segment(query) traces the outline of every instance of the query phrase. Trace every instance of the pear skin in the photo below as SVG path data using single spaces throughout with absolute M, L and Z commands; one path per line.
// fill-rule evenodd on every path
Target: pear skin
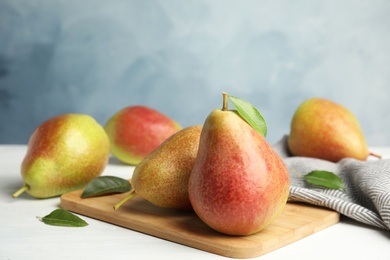
M 212 111 L 206 119 L 201 134 L 198 153 L 189 181 L 189 194 L 191 203 L 197 215 L 210 227 L 222 233 L 232 235 L 248 235 L 256 233 L 268 226 L 282 211 L 286 204 L 289 193 L 289 177 L 287 168 L 282 160 L 268 143 L 262 135 L 257 132 L 235 111 L 229 111 L 225 108 Z
M 370 153 L 367 146 L 366 141 L 358 121 L 351 111 L 341 105 L 329 100 L 321 98 L 312 98 L 304 101 L 296 110 L 291 122 L 290 134 L 288 138 L 288 147 L 292 155 L 316 158 L 336 162 L 344 158 L 354 158 L 360 160 L 366 160 Z
M 32 196 L 38 198 L 45 198 L 54 197 L 73 190 L 80 189 L 103 172 L 109 159 L 109 140 L 103 128 L 91 116 L 80 114 L 64 114 L 52 118 L 44 122 L 34 131 L 29 140 L 27 151 L 21 165 L 21 173 L 25 185 L 20 191 L 15 193 L 13 197 L 17 197 L 21 192 L 25 191 Z
M 107 122 L 104 127 L 110 140 L 111 148 L 111 153 L 117 158 L 124 163 L 132 165 L 136 165 L 170 136 L 182 129 L 180 125 L 172 119 L 156 110 L 145 106 L 130 106 L 122 109 L 112 116 Z
M 189 198 L 188 191 L 188 180 L 192 170 L 196 157 L 198 151 L 199 141 L 202 126 L 191 126 L 181 130 L 170 137 L 138 164 L 135 169 L 132 176 L 131 183 L 135 193 L 157 206 L 165 208 L 182 209 L 187 210 L 192 208 Z

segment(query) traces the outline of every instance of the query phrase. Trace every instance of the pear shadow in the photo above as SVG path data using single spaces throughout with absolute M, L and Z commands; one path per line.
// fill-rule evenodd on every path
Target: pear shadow
M 0 193 L 4 198 L 8 198 L 6 200 L 6 202 L 15 202 L 15 201 L 23 199 L 24 200 L 35 201 L 40 199 L 38 199 L 33 197 L 26 192 L 24 192 L 14 199 L 13 194 L 21 188 L 22 188 L 24 184 L 23 181 L 19 180 L 11 180 L 13 181 L 9 182 L 7 186 L 0 189 Z
M 197 216 L 194 210 L 190 209 L 179 209 L 165 208 L 159 207 L 144 199 L 140 197 L 134 197 L 127 204 L 123 205 L 121 209 L 126 212 L 134 216 L 150 217 L 151 215 L 155 219 L 160 219 L 160 221 L 165 221 L 169 222 L 169 226 L 172 227 L 181 232 L 193 234 L 206 238 L 211 236 L 214 237 L 224 238 L 228 236 L 212 229 Z
M 108 164 L 110 165 L 125 166 L 136 166 L 134 165 L 127 164 L 121 161 L 115 157 L 114 156 L 110 156 L 109 159 Z
M 131 214 L 152 215 L 164 218 L 171 218 L 177 216 L 192 216 L 195 214 L 194 211 L 190 210 L 185 210 L 159 207 L 148 201 L 139 196 L 135 196 L 124 204 L 121 208 L 123 210 L 131 213 Z
M 180 219 L 175 223 L 176 227 L 186 233 L 196 234 L 197 236 L 206 237 L 204 238 L 217 237 L 222 238 L 229 237 L 226 235 L 216 231 L 210 227 L 204 222 L 194 213 L 193 215 L 187 215 L 187 216 Z

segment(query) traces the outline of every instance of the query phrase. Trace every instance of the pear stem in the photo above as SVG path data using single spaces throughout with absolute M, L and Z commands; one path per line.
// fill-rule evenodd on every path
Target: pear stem
M 226 92 L 222 92 L 223 98 L 223 104 L 222 109 L 223 111 L 227 111 L 228 109 L 228 94 Z
M 135 190 L 133 189 L 131 189 L 128 195 L 121 200 L 116 204 L 115 204 L 113 208 L 115 209 L 113 210 L 117 210 L 120 207 L 127 201 L 135 196 L 136 196 Z
M 381 159 L 382 157 L 382 155 L 370 152 L 369 151 L 369 156 L 377 157 L 377 158 Z
M 29 188 L 29 187 L 26 183 L 24 186 L 17 191 L 12 195 L 14 199 L 15 198 L 18 197 L 20 195 L 24 192 L 28 190 Z

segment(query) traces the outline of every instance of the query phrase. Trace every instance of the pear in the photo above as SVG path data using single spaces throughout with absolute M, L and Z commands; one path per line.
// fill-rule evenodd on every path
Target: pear
M 104 127 L 110 140 L 111 148 L 111 153 L 122 162 L 131 165 L 136 165 L 170 136 L 182 129 L 182 126 L 169 117 L 154 109 L 144 106 L 129 106 L 122 109 L 109 118 Z
M 24 182 L 24 186 L 12 196 L 16 197 L 25 191 L 32 196 L 38 198 L 46 198 L 58 196 L 67 192 L 82 188 L 88 183 L 102 173 L 109 159 L 109 140 L 102 126 L 96 122 L 93 118 L 88 115 L 80 114 L 64 114 L 52 118 L 44 122 L 34 131 L 29 140 L 26 154 L 21 165 L 21 172 Z
M 188 193 L 188 180 L 194 164 L 197 154 L 202 126 L 190 126 L 181 130 L 167 139 L 159 146 L 142 160 L 135 168 L 132 177 L 131 182 L 133 190 L 126 198 L 113 207 L 117 210 L 125 201 L 135 195 L 139 195 L 153 204 L 160 207 L 165 208 L 188 210 L 192 208 Z
M 222 109 L 214 109 L 205 120 L 201 134 L 197 158 L 190 176 L 188 190 L 192 206 L 197 215 L 211 228 L 222 233 L 230 235 L 249 235 L 259 232 L 271 223 L 282 211 L 286 204 L 289 193 L 289 177 L 286 165 L 261 134 L 257 132 L 234 110 L 228 110 L 227 103 L 227 94 L 223 93 L 224 100 Z
M 293 116 L 291 123 L 290 134 L 288 137 L 288 148 L 292 155 L 316 158 L 336 162 L 344 158 L 354 158 L 360 160 L 366 160 L 368 156 L 373 154 L 369 152 L 364 135 L 357 119 L 352 112 L 343 106 L 332 101 L 322 98 L 311 98 L 306 100 L 298 107 Z

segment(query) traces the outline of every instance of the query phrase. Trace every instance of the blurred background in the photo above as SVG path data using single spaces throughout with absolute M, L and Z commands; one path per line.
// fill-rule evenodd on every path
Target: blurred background
M 291 118 L 298 105 L 307 98 L 316 97 L 328 98 L 349 108 L 359 120 L 370 146 L 389 146 L 390 140 L 390 1 L 382 0 L 281 1 L 179 0 L 110 0 L 0 0 L 0 144 L 25 144 L 36 127 L 49 118 L 62 113 L 87 113 L 103 125 L 116 112 L 126 106 L 140 104 L 152 107 L 171 117 L 184 126 L 202 124 L 211 110 L 222 106 L 222 91 L 247 100 L 257 107 L 268 123 L 268 141 L 273 144 L 289 131 Z

